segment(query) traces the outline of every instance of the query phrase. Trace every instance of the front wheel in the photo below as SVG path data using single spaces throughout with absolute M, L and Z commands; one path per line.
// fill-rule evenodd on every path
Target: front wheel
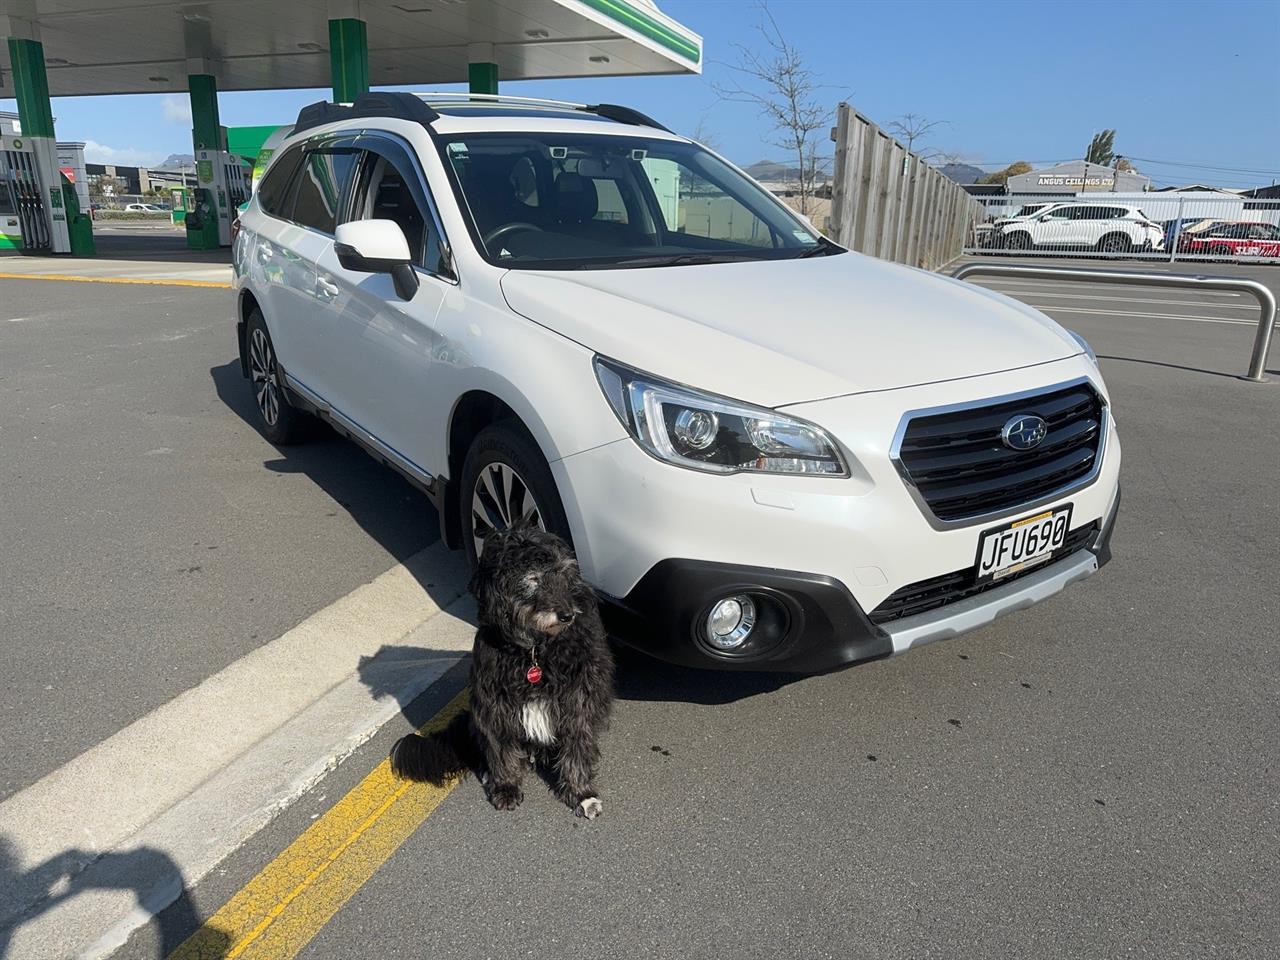
M 521 526 L 550 531 L 572 544 L 564 509 L 547 461 L 528 432 L 517 421 L 502 421 L 486 428 L 477 435 L 467 453 L 462 470 L 459 500 L 463 544 L 471 570 L 475 569 L 486 537 L 491 533 Z

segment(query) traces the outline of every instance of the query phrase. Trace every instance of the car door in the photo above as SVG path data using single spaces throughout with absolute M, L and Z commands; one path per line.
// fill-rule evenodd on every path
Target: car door
M 428 436 L 422 411 L 429 404 L 440 402 L 431 392 L 441 339 L 434 324 L 443 301 L 457 286 L 449 268 L 442 265 L 442 232 L 426 182 L 411 150 L 394 135 L 368 134 L 355 143 L 361 154 L 349 215 L 349 219 L 389 219 L 398 223 L 407 238 L 421 284 L 410 301 L 399 299 L 390 274 L 349 271 L 342 267 L 330 245 L 318 262 L 318 284 L 334 293 L 336 331 L 333 338 L 334 356 L 340 360 L 329 382 L 331 407 L 359 436 L 422 480 L 428 477 L 444 438 Z
M 1060 206 L 1050 210 L 1041 217 L 1037 224 L 1038 228 L 1034 234 L 1036 245 L 1053 246 L 1059 246 L 1069 243 L 1074 222 L 1073 217 L 1075 212 L 1078 208 L 1074 206 Z
M 317 397 L 326 399 L 334 364 L 332 351 L 334 290 L 319 283 L 316 264 L 326 251 L 332 251 L 333 232 L 349 193 L 358 154 L 350 137 L 323 140 L 305 145 L 279 213 L 261 230 L 254 249 L 255 267 L 268 278 L 268 322 L 280 364 L 291 379 Z

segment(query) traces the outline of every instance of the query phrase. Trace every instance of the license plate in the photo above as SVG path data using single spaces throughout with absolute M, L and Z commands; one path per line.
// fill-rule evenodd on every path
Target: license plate
M 1065 505 L 985 531 L 979 537 L 976 565 L 976 578 L 979 583 L 1002 579 L 1046 561 L 1063 545 L 1070 527 L 1072 504 Z

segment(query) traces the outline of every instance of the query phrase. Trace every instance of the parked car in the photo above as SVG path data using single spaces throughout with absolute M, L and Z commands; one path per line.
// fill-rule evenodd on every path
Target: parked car
M 1206 255 L 1218 258 L 1233 259 L 1244 257 L 1258 257 L 1271 258 L 1280 257 L 1280 227 L 1266 222 L 1218 222 L 1205 229 L 1185 234 L 1179 238 L 1179 252 Z
M 1119 498 L 1120 447 L 1097 361 L 1083 340 L 1023 303 L 950 278 L 851 253 L 825 238 L 746 175 L 711 152 L 628 108 L 379 93 L 303 109 L 241 217 L 233 257 L 241 361 L 265 436 L 280 446 L 304 439 L 307 414 L 318 415 L 425 491 L 439 512 L 442 538 L 475 561 L 489 532 L 519 523 L 549 529 L 569 539 L 616 635 L 662 658 L 703 667 L 813 671 L 886 655 L 976 628 L 1057 592 L 1106 564 Z
M 975 229 L 978 240 L 978 245 L 984 247 L 997 247 L 1002 246 L 1003 242 L 1001 235 L 1002 228 L 1009 224 L 1023 221 L 1058 204 L 1051 202 L 1025 204 L 1011 215 L 994 219 L 988 224 L 978 225 Z
M 1152 221 L 1138 207 L 1097 203 L 1059 202 L 1030 213 L 1009 218 L 1002 223 L 993 242 L 998 248 L 1017 251 L 1041 247 L 1108 253 L 1125 253 L 1136 250 L 1147 251 L 1163 249 L 1165 233 L 1161 225 Z

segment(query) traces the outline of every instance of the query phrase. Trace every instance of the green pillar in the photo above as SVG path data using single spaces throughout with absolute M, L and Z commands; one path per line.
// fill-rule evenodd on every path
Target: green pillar
M 499 91 L 498 86 L 498 64 L 491 62 L 471 62 L 469 66 L 469 88 L 471 93 L 496 95 Z
M 335 102 L 350 102 L 369 90 L 369 72 L 366 22 L 355 18 L 329 19 L 331 74 Z
M 188 85 L 193 121 L 193 139 L 195 150 L 206 149 L 216 150 L 220 148 L 220 120 L 218 107 L 216 77 L 206 74 L 194 74 L 188 76 Z
M 219 197 L 218 183 L 220 175 L 216 168 L 216 151 L 220 150 L 220 120 L 218 106 L 216 77 L 209 74 L 190 74 L 187 79 L 193 122 L 192 134 L 196 160 L 198 185 L 192 200 L 191 209 L 198 212 L 187 217 L 185 224 L 188 247 L 192 249 L 217 249 L 220 244 L 219 228 L 220 206 L 226 199 Z M 212 151 L 213 162 L 200 160 L 201 151 Z
M 19 115 L 24 135 L 30 137 L 54 137 L 54 126 L 47 80 L 42 42 L 9 36 L 8 41 Z

